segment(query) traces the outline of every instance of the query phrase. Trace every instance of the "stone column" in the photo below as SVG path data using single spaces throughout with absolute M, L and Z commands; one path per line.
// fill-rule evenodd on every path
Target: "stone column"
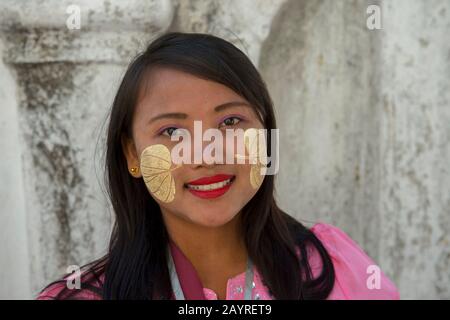
M 450 3 L 446 1 L 403 0 L 389 1 L 374 1 L 292 0 L 285 3 L 277 14 L 269 36 L 262 48 L 260 67 L 274 99 L 280 128 L 281 161 L 278 188 L 278 196 L 283 208 L 308 224 L 321 220 L 334 224 L 348 232 L 397 284 L 403 298 L 449 298 L 450 268 L 450 46 L 448 33 L 450 29 Z M 374 3 L 382 8 L 382 30 L 369 30 L 366 26 L 366 8 Z
M 30 297 L 35 295 L 42 286 L 65 273 L 68 266 L 73 264 L 82 265 L 105 253 L 113 216 L 109 209 L 102 187 L 103 169 L 100 156 L 104 150 L 104 132 L 107 114 L 124 69 L 131 59 L 151 39 L 167 29 L 172 22 L 173 8 L 170 0 L 100 1 L 30 1 L 1 1 L 0 6 L 0 24 L 2 40 L 4 44 L 3 60 L 15 77 L 17 86 L 19 136 L 17 142 L 17 152 L 21 152 L 22 168 L 11 167 L 11 170 L 23 170 L 23 196 L 25 201 L 27 228 L 27 243 L 23 244 L 29 252 L 31 285 Z M 80 29 L 69 29 L 66 24 L 68 17 L 78 9 L 80 13 Z M 10 269 L 11 277 L 20 277 Z M 11 245 L 6 251 L 14 250 Z
M 176 14 L 170 30 L 176 31 L 208 33 L 221 37 L 232 43 L 246 53 L 255 65 L 258 65 L 262 46 L 268 35 L 271 29 L 272 22 L 279 9 L 287 0 L 261 0 L 253 1 L 231 0 L 224 1 L 220 0 L 178 0 L 176 3 Z
M 0 148 L 1 152 L 0 171 L 0 224 L 1 228 L 0 237 L 0 281 L 2 285 L 0 291 L 0 299 L 22 299 L 30 296 L 30 272 L 29 268 L 30 262 L 27 243 L 27 226 L 23 180 L 21 149 L 21 143 L 19 129 L 16 90 L 16 84 L 12 74 L 2 62 L 3 44 L 0 40 Z
M 391 272 L 400 287 L 404 298 L 426 299 L 437 298 L 450 299 L 450 118 L 450 1 L 415 1 L 383 1 L 383 16 L 382 45 L 380 49 L 380 89 L 377 107 L 380 111 L 380 148 L 381 156 L 379 182 L 380 195 L 378 213 L 380 222 L 379 241 L 379 259 Z
M 277 195 L 283 208 L 305 223 L 323 221 L 342 227 L 363 245 L 371 254 L 376 255 L 379 240 L 371 237 L 377 230 L 378 219 L 372 212 L 377 212 L 378 202 L 376 185 L 379 139 L 377 119 L 378 110 L 375 106 L 377 90 L 377 63 L 376 47 L 379 43 L 379 32 L 367 30 L 365 11 L 370 1 L 336 1 L 292 0 L 285 3 L 276 16 L 270 34 L 263 47 L 260 62 L 260 69 L 267 82 L 274 101 L 280 134 L 280 168 L 277 187 Z

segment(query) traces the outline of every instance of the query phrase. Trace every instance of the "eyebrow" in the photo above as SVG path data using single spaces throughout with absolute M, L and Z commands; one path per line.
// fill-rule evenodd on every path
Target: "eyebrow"
M 180 113 L 176 112 L 178 113 L 164 113 L 156 116 L 149 120 L 148 124 L 149 124 L 157 120 L 166 118 L 175 119 L 184 119 L 188 118 L 188 115 L 184 113 Z M 219 112 L 224 110 L 228 108 L 239 106 L 244 106 L 252 108 L 251 105 L 243 101 L 232 101 L 230 102 L 224 103 L 217 106 L 214 109 L 215 112 Z
M 149 124 L 157 120 L 165 118 L 178 119 L 185 119 L 188 117 L 187 114 L 183 113 L 163 113 L 165 114 L 161 114 L 157 116 L 156 116 L 149 120 L 148 124 Z
M 233 101 L 229 102 L 219 105 L 214 108 L 215 112 L 219 112 L 231 107 L 240 106 L 244 106 L 252 108 L 251 105 L 243 101 Z

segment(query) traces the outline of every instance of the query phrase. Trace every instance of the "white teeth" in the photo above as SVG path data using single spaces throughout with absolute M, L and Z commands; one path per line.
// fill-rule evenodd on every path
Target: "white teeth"
M 231 179 L 227 179 L 227 180 L 221 182 L 205 185 L 191 185 L 187 184 L 187 186 L 189 189 L 202 191 L 207 191 L 212 190 L 219 189 L 231 183 Z

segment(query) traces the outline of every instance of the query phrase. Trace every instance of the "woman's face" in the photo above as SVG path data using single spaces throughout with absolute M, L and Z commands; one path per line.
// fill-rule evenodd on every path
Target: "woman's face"
M 215 128 L 221 130 L 223 134 L 223 153 L 225 157 L 226 134 L 225 129 L 231 129 L 264 128 L 255 111 L 246 100 L 229 88 L 219 83 L 202 79 L 190 74 L 168 68 L 158 68 L 151 71 L 134 113 L 132 129 L 133 135 L 133 141 L 129 140 L 124 144 L 129 170 L 132 166 L 139 168 L 141 152 L 150 145 L 159 144 L 165 145 L 170 151 L 179 141 L 171 141 L 170 136 L 174 130 L 179 128 L 189 131 L 192 140 L 197 139 L 194 135 L 194 121 L 201 121 L 202 133 L 209 128 Z M 172 218 L 178 218 L 197 225 L 213 227 L 221 226 L 232 220 L 258 191 L 250 184 L 250 164 L 235 164 L 218 163 L 208 164 L 203 161 L 199 164 L 182 164 L 181 167 L 171 172 L 175 183 L 175 196 L 171 202 L 163 202 L 150 193 L 158 203 L 164 215 L 168 215 Z M 232 176 L 232 181 L 225 193 L 220 192 L 197 190 L 208 188 L 204 185 L 194 186 L 189 183 L 202 178 L 212 177 L 218 175 Z M 212 142 L 208 140 L 200 146 L 202 150 Z M 142 178 L 140 171 L 134 177 Z M 191 158 L 194 159 L 194 150 L 191 150 Z

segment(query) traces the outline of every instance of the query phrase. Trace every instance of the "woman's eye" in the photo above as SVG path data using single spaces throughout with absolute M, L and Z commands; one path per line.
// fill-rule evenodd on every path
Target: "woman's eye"
M 220 124 L 224 124 L 226 126 L 230 126 L 238 124 L 241 120 L 239 117 L 230 117 L 226 119 Z
M 170 137 L 171 137 L 175 130 L 179 129 L 175 127 L 169 127 L 160 132 L 161 135 L 166 135 Z

